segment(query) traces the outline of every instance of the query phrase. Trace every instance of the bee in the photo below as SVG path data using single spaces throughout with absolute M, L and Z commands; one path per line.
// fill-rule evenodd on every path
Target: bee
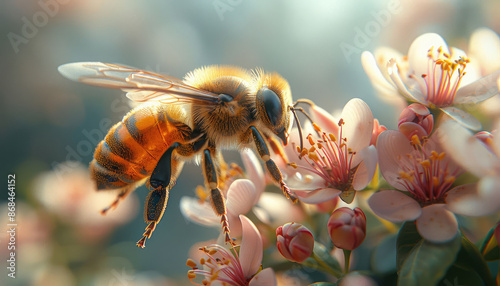
M 103 214 L 114 208 L 133 190 L 145 183 L 149 191 L 146 201 L 144 214 L 147 227 L 137 246 L 144 247 L 162 217 L 168 201 L 169 191 L 173 188 L 185 162 L 196 158 L 201 159 L 202 171 L 206 188 L 210 191 L 211 203 L 216 214 L 221 217 L 221 225 L 227 242 L 231 242 L 224 198 L 219 187 L 221 183 L 221 167 L 224 163 L 221 149 L 231 149 L 252 148 L 259 154 L 272 178 L 293 202 L 297 200 L 285 183 L 279 169 L 271 157 L 270 148 L 276 150 L 281 146 L 279 140 L 286 146 L 292 123 L 292 115 L 294 107 L 288 82 L 276 72 L 269 73 L 259 69 L 251 71 L 231 66 L 210 66 L 199 68 L 187 74 L 183 80 L 170 76 L 120 65 L 96 62 L 79 62 L 61 65 L 58 69 L 63 76 L 72 80 L 95 86 L 124 90 L 128 99 L 144 103 L 131 110 L 123 119 L 112 127 L 103 140 L 97 146 L 90 167 L 91 178 L 95 181 L 98 190 L 118 190 L 117 198 L 111 205 L 103 210 Z

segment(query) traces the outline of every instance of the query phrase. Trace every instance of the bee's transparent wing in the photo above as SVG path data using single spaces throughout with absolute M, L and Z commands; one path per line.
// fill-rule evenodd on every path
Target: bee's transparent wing
M 61 74 L 69 79 L 91 85 L 109 88 L 121 89 L 127 92 L 127 97 L 137 102 L 156 101 L 169 104 L 176 103 L 187 103 L 195 101 L 201 101 L 205 103 L 218 104 L 218 95 L 213 93 L 184 84 L 180 79 L 162 74 L 141 70 L 121 65 L 97 62 L 78 62 L 61 65 L 58 69 Z

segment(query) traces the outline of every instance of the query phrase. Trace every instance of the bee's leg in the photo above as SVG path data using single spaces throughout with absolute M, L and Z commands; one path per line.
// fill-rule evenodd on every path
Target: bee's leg
M 255 142 L 256 148 L 262 160 L 266 163 L 266 167 L 269 173 L 275 182 L 279 183 L 282 190 L 287 198 L 289 198 L 294 204 L 298 199 L 293 195 L 288 187 L 283 180 L 281 172 L 275 163 L 270 157 L 270 153 L 266 142 L 259 131 L 252 125 L 250 128 L 254 142 Z
M 146 200 L 144 215 L 146 223 L 149 223 L 145 230 L 142 238 L 137 242 L 137 246 L 144 248 L 146 239 L 150 238 L 151 234 L 155 230 L 156 226 L 161 219 L 165 210 L 168 201 L 169 191 L 175 184 L 177 178 L 181 171 L 183 166 L 183 162 L 172 158 L 172 153 L 179 144 L 175 143 L 163 154 L 153 172 L 147 183 L 147 187 L 151 190 Z
M 210 191 L 212 205 L 217 215 L 221 217 L 221 222 L 223 231 L 225 235 L 225 242 L 232 242 L 231 238 L 229 234 L 229 227 L 228 220 L 226 214 L 226 209 L 225 200 L 218 186 L 219 185 L 217 175 L 216 164 L 214 164 L 214 160 L 216 157 L 211 155 L 211 149 L 205 149 L 203 155 L 203 162 L 202 166 L 206 184 Z
M 115 209 L 120 202 L 121 201 L 126 198 L 127 195 L 133 191 L 136 187 L 135 183 L 120 190 L 115 200 L 107 207 L 101 210 L 101 214 L 104 215 L 111 209 Z

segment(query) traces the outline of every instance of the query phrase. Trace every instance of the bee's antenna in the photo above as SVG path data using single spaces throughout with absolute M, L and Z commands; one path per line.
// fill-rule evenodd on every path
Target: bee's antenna
M 301 159 L 301 153 L 303 149 L 303 141 L 302 130 L 301 125 L 295 110 L 297 109 L 294 103 L 294 106 L 290 106 L 290 108 L 293 114 L 298 127 L 300 142 L 300 146 L 299 159 Z M 303 108 L 298 109 L 299 110 Z
M 304 103 L 310 105 L 308 106 L 313 106 L 315 105 L 311 100 L 307 99 L 299 99 L 293 104 L 293 108 L 292 109 L 299 111 L 306 116 L 308 120 L 312 123 L 314 123 L 314 122 L 310 115 L 301 107 L 297 107 L 297 105 L 300 103 Z M 320 133 L 319 136 L 321 136 Z M 296 117 L 295 113 L 294 114 Z

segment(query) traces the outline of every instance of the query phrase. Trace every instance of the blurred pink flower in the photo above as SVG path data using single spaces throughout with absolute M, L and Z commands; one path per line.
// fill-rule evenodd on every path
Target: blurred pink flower
M 420 103 L 431 108 L 438 108 L 463 125 L 471 129 L 481 129 L 481 124 L 473 116 L 455 107 L 456 104 L 478 103 L 499 93 L 497 85 L 497 80 L 500 74 L 500 69 L 482 78 L 481 79 L 475 63 L 471 63 L 463 51 L 455 48 L 449 48 L 443 38 L 437 34 L 429 33 L 417 37 L 409 48 L 408 55 L 408 69 L 401 72 L 399 68 L 401 62 L 393 58 L 388 61 L 386 70 L 390 80 L 388 81 L 377 65 L 375 58 L 370 52 L 363 52 L 362 57 L 363 67 L 375 86 L 379 86 L 377 90 L 385 90 L 387 94 L 395 94 L 394 90 L 404 96 L 407 100 Z
M 439 142 L 437 136 L 419 138 L 416 134 L 410 140 L 399 131 L 389 130 L 380 135 L 377 148 L 381 173 L 389 184 L 399 190 L 383 190 L 372 195 L 368 202 L 371 208 L 376 215 L 393 222 L 398 222 L 416 220 L 417 229 L 424 238 L 433 242 L 447 242 L 457 234 L 458 228 L 457 220 L 453 213 L 474 216 L 481 216 L 491 212 L 480 205 L 487 202 L 478 193 L 477 184 L 460 185 L 452 188 L 453 182 L 464 171 L 451 160 L 452 153 L 444 151 L 443 146 L 455 145 L 454 141 L 448 140 Z M 441 126 L 436 132 L 440 133 L 445 127 Z M 489 199 L 496 198 L 491 195 Z
M 93 238 L 97 238 L 107 234 L 116 226 L 126 223 L 133 218 L 137 211 L 138 203 L 136 196 L 132 194 L 122 201 L 115 211 L 108 212 L 105 216 L 101 215 L 101 210 L 110 205 L 116 197 L 117 193 L 110 191 L 103 191 L 97 192 L 95 188 L 95 183 L 91 181 L 88 170 L 78 163 L 72 162 L 65 162 L 55 171 L 46 173 L 41 175 L 35 180 L 34 187 L 34 193 L 46 210 L 56 215 L 62 221 L 77 227 L 81 234 L 88 239 Z
M 362 243 L 366 235 L 366 217 L 363 211 L 357 207 L 353 209 L 345 207 L 343 207 L 334 211 L 330 217 L 327 226 L 330 237 L 334 245 L 339 248 L 349 250 L 354 250 Z
M 314 238 L 311 232 L 304 226 L 300 224 L 292 222 L 293 223 L 287 223 L 281 226 L 276 229 L 277 242 L 277 246 L 280 253 L 287 259 L 291 261 L 301 263 L 311 256 L 314 246 Z
M 193 269 L 188 271 L 188 277 L 193 284 L 197 284 L 193 280 L 198 275 L 204 276 L 203 285 L 276 285 L 276 278 L 272 268 L 266 268 L 260 271 L 263 254 L 263 245 L 261 235 L 253 223 L 246 217 L 242 215 L 240 217 L 242 228 L 242 239 L 238 254 L 234 249 L 231 250 L 217 244 L 213 244 L 199 249 L 205 254 L 205 258 L 201 258 L 199 262 L 202 269 L 198 268 L 198 265 L 190 258 L 186 264 Z
M 480 132 L 474 135 L 468 130 L 452 121 L 446 121 L 441 124 L 438 135 L 444 149 L 456 163 L 469 172 L 480 178 L 477 189 L 472 192 L 469 199 L 463 202 L 460 206 L 467 209 L 471 214 L 484 215 L 500 210 L 500 139 L 498 135 L 500 125 L 500 121 L 496 123 L 496 129 L 493 133 L 485 132 Z M 445 144 L 445 142 L 453 142 L 453 144 Z
M 355 192 L 364 189 L 373 177 L 377 163 L 377 158 L 375 146 L 369 146 L 373 133 L 373 117 L 370 109 L 366 103 L 360 99 L 354 98 L 345 105 L 339 120 L 335 118 L 324 110 L 313 104 L 311 108 L 311 115 L 314 122 L 314 128 L 306 126 L 303 130 L 307 136 L 304 141 L 309 144 L 309 148 L 300 149 L 297 145 L 300 140 L 297 136 L 297 129 L 291 132 L 291 143 L 285 148 L 288 158 L 292 162 L 287 166 L 281 166 L 286 174 L 286 181 L 288 185 L 302 202 L 316 204 L 328 201 L 338 196 L 347 203 L 351 203 L 354 198 Z

